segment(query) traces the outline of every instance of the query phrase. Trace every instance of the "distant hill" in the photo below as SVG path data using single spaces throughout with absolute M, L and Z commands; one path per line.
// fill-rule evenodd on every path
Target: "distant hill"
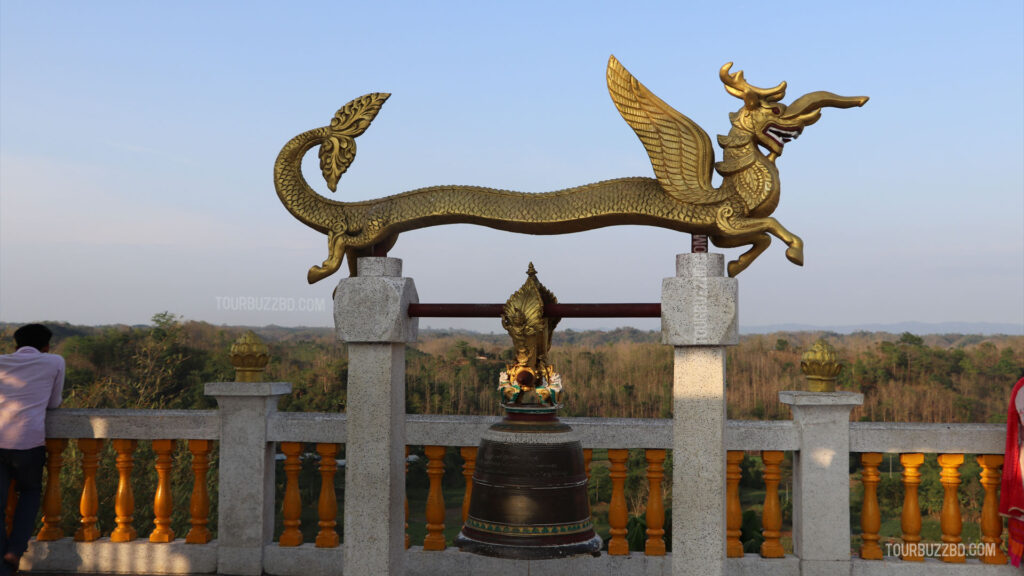
M 889 324 L 876 323 L 872 324 L 842 325 L 777 324 L 758 326 L 741 325 L 741 334 L 765 334 L 777 332 L 832 332 L 842 334 L 849 334 L 859 332 L 885 332 L 895 334 L 910 333 L 919 335 L 934 334 L 983 334 L 1024 335 L 1024 324 L 1001 323 L 965 322 L 926 323 L 920 322 L 902 322 Z
M 908 332 L 917 335 L 998 335 L 1019 336 L 1024 335 L 1024 324 L 973 322 L 945 322 L 941 323 L 902 322 L 887 324 L 880 323 L 848 325 L 816 325 L 791 323 L 747 326 L 741 324 L 740 335 L 783 333 L 821 333 L 852 334 L 861 332 L 899 334 Z M 632 342 L 652 342 L 660 340 L 660 331 L 639 330 L 630 326 L 609 330 L 557 330 L 554 344 L 604 344 L 621 341 Z M 328 327 L 292 327 L 272 325 L 262 326 L 235 326 L 221 325 L 217 327 L 234 332 L 250 329 L 269 341 L 289 341 L 330 337 L 335 329 Z M 468 337 L 495 344 L 508 345 L 508 336 L 503 332 L 484 333 L 461 329 L 421 329 L 420 333 L 427 338 L 451 338 Z M 125 329 L 146 327 L 148 325 L 114 325 L 92 326 L 74 325 L 64 322 L 50 321 L 44 323 L 50 326 L 58 340 L 72 336 L 93 333 L 98 329 L 109 328 Z M 6 332 L 15 330 L 22 323 L 0 322 L 0 330 Z

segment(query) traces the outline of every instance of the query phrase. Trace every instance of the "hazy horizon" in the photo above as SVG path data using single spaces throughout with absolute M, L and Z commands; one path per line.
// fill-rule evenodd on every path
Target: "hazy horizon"
M 434 184 L 460 183 L 528 191 L 552 190 L 611 178 L 654 175 L 643 146 L 612 105 L 605 84 L 605 66 L 611 53 L 663 100 L 702 126 L 712 139 L 728 130 L 728 114 L 741 106 L 718 81 L 718 68 L 728 60 L 756 86 L 789 82 L 785 103 L 815 89 L 872 98 L 862 109 L 827 109 L 778 160 L 783 195 L 773 217 L 806 242 L 804 268 L 790 264 L 778 239 L 739 278 L 741 328 L 790 324 L 827 326 L 960 322 L 1024 326 L 1024 50 L 1024 2 L 996 0 L 983 5 L 869 1 L 853 6 L 798 2 L 778 11 L 755 1 L 725 4 L 595 3 L 432 4 L 238 3 L 0 3 L 0 321 L 65 320 L 75 324 L 146 323 L 159 310 L 220 325 L 332 325 L 332 292 L 343 272 L 310 287 L 305 271 L 326 258 L 326 237 L 298 222 L 279 204 L 270 174 L 277 152 L 294 135 L 326 124 L 339 106 L 369 91 L 393 93 L 358 145 L 356 160 L 332 195 L 319 177 L 315 153 L 306 156 L 305 175 L 320 193 L 338 201 L 366 200 Z M 674 255 L 689 250 L 690 235 L 633 225 L 551 237 L 518 235 L 466 224 L 403 233 L 390 255 L 401 259 L 423 302 L 502 302 L 522 283 L 528 261 L 561 302 L 658 302 L 663 278 L 674 274 Z M 629 325 L 653 330 L 657 319 L 566 320 L 573 329 Z M 499 330 L 486 320 L 424 319 L 420 326 Z M 741 250 L 711 248 L 733 260 Z
M 908 332 L 918 335 L 945 335 L 950 334 L 996 336 L 1024 336 L 1024 327 L 1011 324 L 954 322 L 936 323 L 903 322 L 890 324 L 832 325 L 783 324 L 754 326 L 740 325 L 740 336 L 778 333 L 825 332 L 844 334 L 863 332 L 898 334 Z M 213 323 L 202 320 L 186 318 L 175 315 L 181 321 L 205 322 L 213 326 L 224 328 L 236 328 L 302 330 L 334 330 L 334 325 L 308 325 L 286 326 L 271 324 L 258 325 Z M 499 318 L 490 322 L 494 326 L 479 328 L 469 328 L 445 326 L 437 327 L 425 326 L 421 318 L 421 332 L 466 332 L 485 335 L 504 335 L 505 331 L 501 328 Z M 645 328 L 626 324 L 607 327 L 575 328 L 567 323 L 573 319 L 562 319 L 556 331 L 611 331 L 630 328 L 648 332 L 660 331 L 660 326 Z M 119 323 L 83 325 L 57 320 L 38 319 L 45 324 L 63 324 L 93 328 L 102 328 L 116 326 L 153 326 L 152 322 L 132 324 Z M 0 325 L 15 326 L 30 323 L 26 321 L 11 322 L 0 320 Z

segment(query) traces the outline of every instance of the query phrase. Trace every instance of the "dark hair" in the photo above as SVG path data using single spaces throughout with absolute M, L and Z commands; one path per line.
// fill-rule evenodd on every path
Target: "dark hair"
M 28 324 L 17 329 L 14 333 L 14 339 L 18 348 L 29 346 L 41 351 L 49 345 L 52 333 L 47 327 L 41 324 Z

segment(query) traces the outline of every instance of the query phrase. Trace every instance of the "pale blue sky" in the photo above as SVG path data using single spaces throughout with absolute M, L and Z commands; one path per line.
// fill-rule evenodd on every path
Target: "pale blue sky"
M 358 155 L 334 199 L 369 199 L 433 184 L 456 182 L 540 192 L 615 177 L 653 174 L 646 153 L 608 98 L 603 71 L 612 52 L 649 88 L 714 135 L 728 131 L 728 114 L 741 104 L 722 89 L 717 68 L 731 59 L 754 85 L 790 82 L 786 102 L 814 89 L 872 97 L 863 109 L 827 110 L 778 160 L 784 190 L 775 217 L 806 241 L 806 267 L 790 265 L 778 240 L 740 277 L 741 325 L 971 321 L 1024 324 L 1024 10 L 1019 0 L 983 2 L 784 2 L 564 2 L 255 3 L 133 2 L 48 3 L 0 1 L 0 321 L 63 320 L 79 323 L 142 323 L 163 309 L 197 320 L 234 324 L 330 325 L 330 295 L 341 274 L 309 287 L 305 271 L 326 257 L 326 238 L 291 218 L 276 198 L 270 173 L 280 146 L 299 132 L 326 124 L 339 106 L 367 91 L 394 94 L 358 144 Z M 624 226 L 566 236 L 530 237 L 461 224 L 405 233 L 394 249 L 425 302 L 500 302 L 520 285 L 528 260 L 536 263 L 541 279 L 565 302 L 658 301 L 662 277 L 673 274 L 674 254 L 689 250 L 688 234 Z M 252 310 L 238 297 L 274 297 L 296 311 Z M 497 321 L 457 322 L 459 326 L 498 331 Z M 614 326 L 619 320 L 573 322 L 574 327 Z M 305 173 L 320 183 L 312 156 Z M 423 325 L 450 326 L 450 320 L 429 320 Z M 649 329 L 654 321 L 625 321 Z

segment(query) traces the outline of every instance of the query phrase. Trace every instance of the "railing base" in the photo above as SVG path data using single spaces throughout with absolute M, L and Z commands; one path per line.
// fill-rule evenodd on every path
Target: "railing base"
M 1002 576 L 1019 575 L 1021 570 L 1010 565 L 986 565 L 975 559 L 968 559 L 964 564 L 957 564 L 945 563 L 938 559 L 928 558 L 923 562 L 907 562 L 894 558 L 888 557 L 882 560 L 870 560 L 852 559 L 851 564 L 852 568 L 851 572 L 852 576 L 930 576 L 934 575 L 949 576 Z
M 467 553 L 451 548 L 441 551 L 423 551 L 422 547 L 415 546 L 406 551 L 406 576 L 467 576 L 483 574 L 502 576 L 560 576 L 568 574 L 640 576 L 671 575 L 671 556 L 646 556 L 641 553 L 636 553 L 626 556 L 611 556 L 604 554 L 599 557 L 583 555 L 567 559 L 545 560 L 514 560 L 494 558 Z M 293 548 L 265 547 L 265 572 L 275 576 L 337 576 L 342 556 L 342 548 L 327 549 L 306 544 Z
M 65 538 L 51 542 L 32 541 L 22 563 L 23 571 L 46 572 L 149 574 L 216 574 L 218 547 L 216 541 L 206 544 L 186 544 L 182 538 L 168 544 L 151 543 L 144 539 L 126 543 L 113 543 L 106 538 L 86 543 Z M 453 548 L 442 551 L 424 551 L 417 546 L 406 551 L 406 576 L 469 576 L 477 574 L 493 574 L 497 576 L 555 576 L 570 574 L 633 576 L 670 576 L 672 572 L 672 556 L 648 556 L 636 552 L 626 556 L 580 556 L 568 559 L 535 561 L 515 561 L 468 554 Z M 850 576 L 1008 576 L 1020 573 L 1010 565 L 984 565 L 972 558 L 963 564 L 949 564 L 933 559 L 915 563 L 889 558 L 880 561 L 852 560 L 848 563 Z M 343 557 L 343 548 L 317 548 L 312 544 L 282 548 L 275 544 L 264 546 L 264 573 L 275 576 L 339 576 Z M 800 559 L 791 555 L 777 559 L 765 559 L 756 554 L 748 554 L 743 557 L 726 559 L 727 576 L 802 576 Z
M 169 543 L 152 543 L 143 538 L 123 543 L 113 543 L 107 537 L 91 542 L 77 542 L 70 538 L 63 538 L 59 540 L 42 542 L 31 540 L 26 554 L 22 557 L 21 570 L 32 572 L 155 574 L 211 574 L 217 571 L 218 547 L 216 541 L 205 544 L 186 544 L 183 538 Z

